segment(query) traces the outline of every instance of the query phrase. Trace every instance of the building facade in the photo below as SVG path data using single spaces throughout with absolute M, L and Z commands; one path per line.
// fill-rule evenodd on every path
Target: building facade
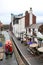
M 21 36 L 18 34 L 25 32 L 26 32 L 26 28 L 28 33 L 28 30 L 29 32 L 28 28 L 30 25 L 35 24 L 36 24 L 36 16 L 32 13 L 32 9 L 31 7 L 29 12 L 27 11 L 25 12 L 25 16 L 21 15 L 15 15 L 11 14 L 11 20 L 12 24 L 13 32 L 14 33 L 16 37 Z

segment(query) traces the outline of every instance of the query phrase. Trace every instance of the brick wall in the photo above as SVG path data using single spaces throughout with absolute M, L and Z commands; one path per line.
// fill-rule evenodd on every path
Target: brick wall
M 36 17 L 33 13 L 32 16 L 32 24 L 36 24 Z
M 25 27 L 28 27 L 29 25 L 29 21 L 30 17 L 29 19 L 29 14 L 27 10 L 25 13 Z

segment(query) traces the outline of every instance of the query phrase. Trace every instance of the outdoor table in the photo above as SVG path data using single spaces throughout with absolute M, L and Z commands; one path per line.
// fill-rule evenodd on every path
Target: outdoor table
M 29 47 L 33 48 L 38 47 L 38 44 L 34 43 L 29 45 L 31 46 Z
M 37 49 L 36 49 L 38 46 L 38 44 L 34 43 L 29 45 L 30 52 L 31 52 L 35 55 L 37 53 Z
M 43 47 L 39 47 L 41 48 L 38 48 L 38 51 L 43 53 Z

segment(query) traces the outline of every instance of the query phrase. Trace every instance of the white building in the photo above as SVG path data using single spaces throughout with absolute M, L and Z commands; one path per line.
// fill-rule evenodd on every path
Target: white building
M 11 14 L 11 20 L 13 29 L 13 33 L 14 33 L 16 37 L 20 37 L 20 33 L 24 33 L 25 32 L 26 34 L 26 28 L 27 30 L 27 34 L 29 34 L 29 29 L 27 28 L 31 25 L 36 23 L 36 17 L 32 12 L 32 8 L 30 8 L 29 14 L 28 11 L 25 12 L 25 16 L 21 15 L 15 15 Z

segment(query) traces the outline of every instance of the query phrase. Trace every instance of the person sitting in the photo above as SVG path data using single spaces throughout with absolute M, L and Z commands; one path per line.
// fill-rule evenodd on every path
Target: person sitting
M 28 41 L 27 39 L 27 43 L 28 45 L 33 44 L 31 37 Z

